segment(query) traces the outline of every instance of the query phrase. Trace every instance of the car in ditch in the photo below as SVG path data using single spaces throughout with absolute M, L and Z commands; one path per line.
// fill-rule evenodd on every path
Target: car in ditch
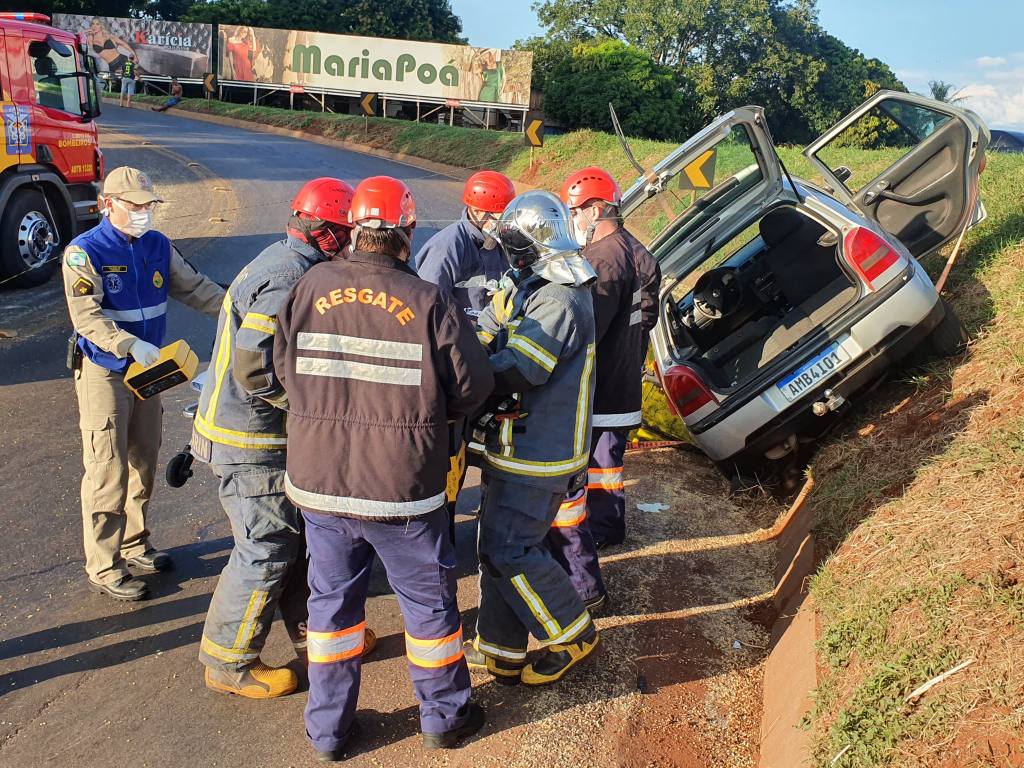
M 621 210 L 633 232 L 646 243 L 663 268 L 658 324 L 652 334 L 652 355 L 669 405 L 682 420 L 697 445 L 731 478 L 764 477 L 822 434 L 847 408 L 851 400 L 920 348 L 945 357 L 962 351 L 968 339 L 964 327 L 918 261 L 985 217 L 978 186 L 990 133 L 974 112 L 911 94 L 880 90 L 805 149 L 802 160 L 814 180 L 792 177 L 775 150 L 761 107 L 740 108 L 718 119 L 674 151 L 624 193 Z

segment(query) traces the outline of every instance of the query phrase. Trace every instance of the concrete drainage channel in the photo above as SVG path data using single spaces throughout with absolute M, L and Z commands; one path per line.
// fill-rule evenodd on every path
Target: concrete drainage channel
M 817 631 L 816 613 L 806 591 L 807 580 L 817 567 L 814 536 L 811 531 L 813 516 L 806 501 L 815 483 L 810 477 L 787 512 L 766 536 L 777 541 L 777 558 L 773 604 L 777 617 L 771 629 L 771 650 L 764 664 L 762 692 L 763 700 L 758 768 L 792 768 L 810 763 L 810 734 L 798 726 L 811 706 L 810 694 L 818 684 L 815 646 Z

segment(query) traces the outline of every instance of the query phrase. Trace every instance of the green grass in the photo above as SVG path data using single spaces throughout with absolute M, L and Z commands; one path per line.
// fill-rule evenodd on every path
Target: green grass
M 981 734 L 1021 733 L 1024 722 L 1024 674 L 1018 661 L 1024 633 L 1024 524 L 1024 264 L 1024 157 L 999 155 L 991 157 L 981 187 L 990 218 L 970 232 L 948 285 L 948 295 L 975 339 L 966 360 L 936 361 L 903 376 L 862 404 L 838 435 L 822 448 L 811 467 L 817 483 L 810 499 L 820 545 L 834 553 L 813 579 L 811 589 L 820 618 L 819 655 L 825 672 L 807 723 L 814 740 L 814 766 L 825 767 L 848 746 L 834 765 L 843 768 L 934 766 L 937 756 L 968 727 Z M 910 690 L 970 657 L 978 661 L 931 691 L 915 706 L 904 701 Z M 937 277 L 947 253 L 925 260 L 927 271 Z M 1007 745 L 995 741 L 995 753 Z

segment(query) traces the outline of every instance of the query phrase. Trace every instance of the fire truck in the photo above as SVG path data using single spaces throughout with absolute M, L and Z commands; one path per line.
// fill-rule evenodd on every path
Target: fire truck
M 94 120 L 100 113 L 95 65 L 86 53 L 85 39 L 50 26 L 48 16 L 36 13 L 0 13 L 0 117 L 4 130 L 4 150 L 0 157 L 0 288 L 34 286 L 45 282 L 58 269 L 62 249 L 78 232 L 94 225 L 99 218 L 97 198 L 104 167 Z

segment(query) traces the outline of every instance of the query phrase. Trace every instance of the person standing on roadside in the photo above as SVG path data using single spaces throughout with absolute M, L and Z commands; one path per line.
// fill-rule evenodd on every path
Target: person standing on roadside
M 119 106 L 131 108 L 132 104 L 132 98 L 135 93 L 136 87 L 137 71 L 136 58 L 134 53 L 130 53 L 127 60 L 122 65 Z
M 626 533 L 623 461 L 629 432 L 640 425 L 642 416 L 642 375 L 648 333 L 656 320 L 657 287 L 660 282 L 660 271 L 652 255 L 623 227 L 618 208 L 622 197 L 618 186 L 609 173 L 598 167 L 588 167 L 569 176 L 562 186 L 561 197 L 571 211 L 574 234 L 584 255 L 599 276 L 592 288 L 596 328 L 597 360 L 592 443 L 586 502 L 586 525 L 598 549 L 623 542 Z M 564 540 L 566 561 L 578 584 L 594 589 L 593 571 L 597 560 L 584 550 L 582 557 L 568 554 L 573 550 L 580 551 L 574 536 L 581 526 L 556 530 L 555 537 Z
M 484 709 L 470 702 L 471 684 L 462 647 L 462 628 L 456 597 L 456 556 L 448 531 L 445 488 L 448 465 L 448 422 L 474 413 L 492 390 L 493 378 L 485 354 L 465 313 L 450 295 L 418 277 L 408 265 L 417 207 L 407 186 L 395 178 L 381 176 L 364 179 L 355 190 L 348 219 L 354 226 L 352 248 L 346 259 L 316 265 L 296 284 L 278 318 L 274 356 L 275 371 L 289 401 L 286 494 L 303 513 L 309 557 L 308 651 L 310 691 L 305 713 L 306 730 L 320 761 L 343 760 L 360 736 L 356 712 L 365 639 L 365 603 L 374 553 L 382 560 L 404 619 L 406 657 L 420 709 L 423 744 L 428 748 L 451 748 L 484 726 Z
M 107 173 L 99 200 L 104 217 L 100 224 L 72 240 L 63 255 L 62 272 L 71 322 L 77 335 L 73 366 L 83 442 L 84 473 L 81 490 L 86 566 L 90 589 L 121 600 L 140 600 L 148 594 L 146 584 L 131 575 L 128 565 L 147 573 L 171 568 L 171 557 L 151 547 L 145 516 L 152 494 L 161 439 L 162 408 L 160 395 L 139 400 L 123 381 L 132 360 L 146 367 L 158 361 L 164 341 L 168 295 L 214 318 L 226 294 L 222 288 L 199 273 L 183 259 L 166 236 L 152 229 L 153 207 L 160 201 L 147 175 L 131 167 L 119 167 Z
M 514 185 L 508 177 L 496 171 L 479 171 L 466 181 L 463 192 L 464 209 L 459 219 L 433 235 L 419 251 L 416 261 L 417 272 L 421 278 L 439 286 L 453 296 L 460 306 L 472 316 L 477 316 L 490 300 L 490 292 L 496 288 L 498 281 L 508 268 L 508 263 L 493 237 L 494 228 L 503 210 L 515 195 Z M 466 464 L 465 420 L 450 425 L 450 454 L 452 458 L 448 485 L 449 523 L 451 538 L 455 538 L 455 506 L 465 478 Z
M 303 527 L 300 514 L 284 493 L 287 396 L 273 370 L 273 346 L 279 312 L 292 286 L 315 264 L 342 257 L 350 239 L 349 209 L 354 189 L 339 179 L 324 177 L 306 183 L 292 200 L 286 238 L 269 246 L 237 275 L 223 301 L 208 383 L 203 388 L 193 427 L 191 451 L 199 459 L 209 463 L 220 484 L 219 495 L 234 536 L 234 548 L 217 584 L 205 622 L 200 649 L 208 689 L 260 700 L 291 694 L 299 684 L 296 673 L 288 667 L 268 667 L 259 657 L 278 609 L 300 660 L 307 660 L 306 624 L 308 594 Z M 377 642 L 371 630 L 366 631 L 365 653 Z
M 515 189 L 511 180 L 503 174 L 493 171 L 481 171 L 472 175 L 467 181 L 463 191 L 464 208 L 459 220 L 438 231 L 422 247 L 416 257 L 416 270 L 421 278 L 439 286 L 454 296 L 461 307 L 476 314 L 486 306 L 490 298 L 489 292 L 509 267 L 493 236 L 494 227 L 503 210 L 515 196 Z
M 479 319 L 478 338 L 488 346 L 496 384 L 490 418 L 484 419 L 485 445 L 478 552 L 480 565 L 480 602 L 476 638 L 466 644 L 466 659 L 472 667 L 486 669 L 499 683 L 537 685 L 555 683 L 599 648 L 597 628 L 565 571 L 553 558 L 546 541 L 566 494 L 584 488 L 589 450 L 591 406 L 594 390 L 594 317 L 589 284 L 597 277 L 569 233 L 569 210 L 551 193 L 536 191 L 519 195 L 506 207 L 495 232 L 512 270 Z M 545 647 L 542 655 L 528 664 L 527 649 L 530 633 Z

